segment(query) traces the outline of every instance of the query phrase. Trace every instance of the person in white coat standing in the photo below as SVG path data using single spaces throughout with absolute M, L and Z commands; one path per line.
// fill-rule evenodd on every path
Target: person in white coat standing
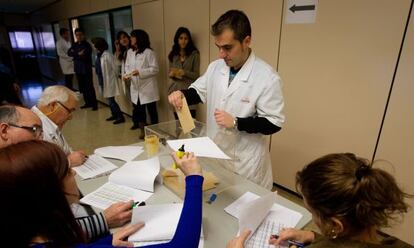
M 230 151 L 235 160 L 228 168 L 256 183 L 268 189 L 272 188 L 273 181 L 270 157 L 266 136 L 278 132 L 285 120 L 283 112 L 284 102 L 281 87 L 281 79 L 272 67 L 255 55 L 250 47 L 251 41 L 251 27 L 248 18 L 241 10 L 230 10 L 221 16 L 212 26 L 211 32 L 215 39 L 215 43 L 219 50 L 220 59 L 212 62 L 205 73 L 192 84 L 187 90 L 175 91 L 169 95 L 169 102 L 176 108 L 182 108 L 182 97 L 186 97 L 187 103 L 192 104 L 202 102 L 207 104 L 207 134 L 226 151 Z
M 131 80 L 131 86 L 130 90 L 131 94 L 131 100 L 133 104 L 133 121 L 134 125 L 131 128 L 132 130 L 140 128 L 141 131 L 140 136 L 141 140 L 144 136 L 144 127 L 146 124 L 146 111 L 148 111 L 152 125 L 158 123 L 158 116 L 156 102 L 160 100 L 159 96 L 158 83 L 156 77 L 159 71 L 159 68 L 156 55 L 150 46 L 150 42 L 148 34 L 143 30 L 138 29 L 131 32 L 131 48 L 128 50 L 125 65 L 125 69 L 124 80 Z
M 115 63 L 115 59 L 113 55 L 108 51 L 109 46 L 105 39 L 99 37 L 97 38 L 93 38 L 92 41 L 97 52 L 97 56 L 95 64 L 95 68 L 99 84 L 102 88 L 103 92 L 103 97 L 108 99 L 109 104 L 111 112 L 111 116 L 105 120 L 110 121 L 114 121 L 113 124 L 117 124 L 125 122 L 125 119 L 119 106 L 115 99 L 115 96 L 120 95 L 119 91 L 117 73 L 117 67 Z
M 57 41 L 56 45 L 57 53 L 59 57 L 59 61 L 62 72 L 64 74 L 65 78 L 65 86 L 72 90 L 73 90 L 74 65 L 73 58 L 69 56 L 68 55 L 67 53 L 71 46 L 69 30 L 66 28 L 61 28 L 59 32 L 61 38 Z

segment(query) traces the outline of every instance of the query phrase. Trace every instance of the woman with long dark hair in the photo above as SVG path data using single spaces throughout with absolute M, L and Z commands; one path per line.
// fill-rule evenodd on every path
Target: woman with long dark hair
M 128 50 L 125 65 L 125 69 L 124 80 L 131 80 L 131 100 L 133 104 L 133 121 L 134 125 L 131 128 L 132 130 L 140 128 L 140 139 L 144 139 L 144 127 L 147 123 L 146 112 L 148 110 L 152 124 L 158 123 L 158 116 L 156 102 L 160 100 L 157 79 L 156 77 L 159 71 L 159 68 L 156 56 L 150 45 L 150 40 L 148 34 L 143 30 L 139 29 L 131 31 L 131 48 Z
M 186 89 L 199 77 L 200 71 L 200 57 L 198 49 L 194 45 L 190 31 L 184 27 L 179 27 L 176 32 L 174 38 L 174 43 L 170 52 L 168 56 L 169 64 L 169 76 L 171 79 L 171 85 L 169 86 L 168 93 L 169 94 L 177 90 L 181 90 Z M 196 114 L 195 106 L 191 106 L 190 111 L 194 118 Z M 176 113 L 174 113 L 176 118 L 177 119 Z

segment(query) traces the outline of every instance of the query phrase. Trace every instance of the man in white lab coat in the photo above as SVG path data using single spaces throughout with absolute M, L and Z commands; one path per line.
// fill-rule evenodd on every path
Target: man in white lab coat
M 230 169 L 252 181 L 271 190 L 273 182 L 271 162 L 266 136 L 278 132 L 285 120 L 283 112 L 284 103 L 280 78 L 273 68 L 255 55 L 250 47 L 251 41 L 251 27 L 248 18 L 242 11 L 230 10 L 221 16 L 212 27 L 212 34 L 219 51 L 220 59 L 212 62 L 203 76 L 199 78 L 186 90 L 173 92 L 169 96 L 169 103 L 180 110 L 182 106 L 182 97 L 186 97 L 187 103 L 192 104 L 202 102 L 207 104 L 207 134 L 235 160 Z
M 56 45 L 57 53 L 59 57 L 59 61 L 62 72 L 64 74 L 65 78 L 65 86 L 72 90 L 73 90 L 74 65 L 73 58 L 69 56 L 68 55 L 67 53 L 71 46 L 69 30 L 66 28 L 61 28 L 59 32 L 61 37 L 57 42 Z

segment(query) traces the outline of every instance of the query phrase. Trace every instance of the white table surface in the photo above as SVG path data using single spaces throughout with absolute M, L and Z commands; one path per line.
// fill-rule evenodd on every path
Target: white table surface
M 232 239 L 238 231 L 238 220 L 225 212 L 224 208 L 228 206 L 246 192 L 249 191 L 261 196 L 270 192 L 270 191 L 220 166 L 218 160 L 209 158 L 198 158 L 204 170 L 211 171 L 218 177 L 220 182 L 216 188 L 203 192 L 203 214 L 204 248 L 212 248 L 225 247 L 228 241 Z M 182 202 L 182 199 L 162 184 L 156 183 L 154 193 L 146 202 L 147 204 L 162 204 L 167 203 Z M 311 219 L 311 214 L 304 208 L 296 204 L 281 196 L 277 196 L 276 203 L 301 213 L 304 216 L 295 228 L 303 228 Z M 85 195 L 95 190 L 108 181 L 108 176 L 104 176 L 92 179 L 82 180 L 77 175 L 76 179 L 80 190 L 84 196 Z M 160 150 L 158 154 L 162 168 L 171 168 L 172 159 L 169 155 L 170 149 L 160 144 Z M 224 189 L 224 191 L 218 194 L 217 199 L 211 204 L 206 203 L 211 193 L 215 192 L 219 192 Z M 109 160 L 119 167 L 126 162 L 117 160 Z M 139 156 L 134 160 L 143 160 L 148 158 L 145 152 Z M 135 145 L 144 146 L 143 142 Z M 97 212 L 102 210 L 93 208 Z

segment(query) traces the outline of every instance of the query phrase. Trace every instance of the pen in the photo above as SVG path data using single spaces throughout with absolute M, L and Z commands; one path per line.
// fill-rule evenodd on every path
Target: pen
M 304 248 L 305 246 L 304 244 L 297 241 L 291 240 L 287 240 L 286 242 L 290 245 L 288 246 L 292 245 L 297 246 L 299 248 Z M 274 234 L 276 235 L 271 235 L 272 238 L 278 239 L 279 237 L 279 235 Z
M 180 159 L 184 156 L 185 152 L 184 145 L 184 143 L 178 150 L 176 153 L 177 157 Z M 175 163 L 173 163 L 172 167 L 175 169 L 177 169 L 177 164 Z
M 143 201 L 139 202 L 141 201 L 136 201 L 138 202 L 133 203 L 132 208 L 135 208 L 140 206 L 144 206 L 147 204 Z

